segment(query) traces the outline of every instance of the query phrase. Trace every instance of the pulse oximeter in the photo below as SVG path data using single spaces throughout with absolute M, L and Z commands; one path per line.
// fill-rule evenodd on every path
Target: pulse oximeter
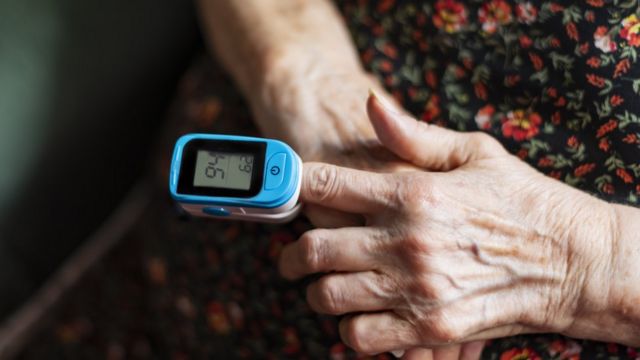
M 250 137 L 210 134 L 188 134 L 178 139 L 173 152 L 170 174 L 170 192 L 172 197 L 187 212 L 196 216 L 269 222 L 287 222 L 297 215 L 301 207 L 298 203 L 302 173 L 302 162 L 299 156 L 286 144 L 278 140 Z

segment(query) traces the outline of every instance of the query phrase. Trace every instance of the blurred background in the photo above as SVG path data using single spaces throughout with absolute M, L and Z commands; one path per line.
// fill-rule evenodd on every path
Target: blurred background
M 127 0 L 97 1 L 75 0 L 0 0 L 0 323 L 10 317 L 110 215 L 145 173 L 154 136 L 161 127 L 165 112 L 179 78 L 201 45 L 192 2 L 183 0 Z

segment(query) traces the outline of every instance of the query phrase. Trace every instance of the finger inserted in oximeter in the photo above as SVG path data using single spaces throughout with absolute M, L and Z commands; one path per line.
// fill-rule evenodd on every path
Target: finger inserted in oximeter
M 280 141 L 262 138 L 207 134 L 190 134 L 181 137 L 176 143 L 173 154 L 170 173 L 170 194 L 186 212 L 196 216 L 269 222 L 286 222 L 296 216 L 301 206 L 298 202 L 302 173 L 302 163 L 300 157 L 286 144 Z

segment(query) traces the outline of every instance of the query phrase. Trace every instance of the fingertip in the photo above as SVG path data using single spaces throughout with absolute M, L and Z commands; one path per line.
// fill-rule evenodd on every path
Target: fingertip
M 291 263 L 292 257 L 289 253 L 291 252 L 293 247 L 295 243 L 292 243 L 287 245 L 281 250 L 280 255 L 278 261 L 278 270 L 280 275 L 285 279 L 290 281 L 294 281 L 298 278 L 292 269 Z
M 369 96 L 367 100 L 367 112 L 371 123 L 380 141 L 386 145 L 389 141 L 391 136 L 397 132 L 397 124 L 396 120 L 392 118 L 392 114 L 378 94 L 372 89 L 370 89 Z
M 370 121 L 379 140 L 384 146 L 400 157 L 405 157 L 408 151 L 407 146 L 410 146 L 413 140 L 411 125 L 415 120 L 411 118 L 400 110 L 395 104 L 392 104 L 382 96 L 371 89 L 367 104 L 367 111 Z

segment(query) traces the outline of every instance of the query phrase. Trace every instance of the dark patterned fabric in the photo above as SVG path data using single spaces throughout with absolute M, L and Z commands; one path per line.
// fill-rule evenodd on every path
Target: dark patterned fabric
M 637 0 L 533 1 L 489 0 L 386 0 L 374 1 L 344 0 L 338 2 L 349 22 L 363 61 L 384 83 L 407 109 L 423 120 L 462 131 L 483 130 L 498 138 L 510 151 L 548 175 L 607 199 L 637 205 L 640 192 L 640 63 L 637 58 L 640 47 L 640 23 Z
M 338 2 L 351 28 L 363 61 L 406 108 L 425 121 L 464 131 L 483 129 L 499 139 L 512 152 L 549 175 L 610 200 L 638 205 L 640 153 L 640 104 L 638 100 L 640 69 L 636 63 L 640 26 L 635 15 L 636 1 L 591 0 L 575 2 L 454 1 L 382 1 L 347 0 Z M 245 104 L 218 68 L 204 58 L 184 77 L 164 136 L 159 143 L 154 161 L 155 197 L 145 214 L 118 247 L 88 273 L 23 352 L 21 358 L 249 358 L 344 359 L 357 357 L 339 341 L 336 318 L 311 313 L 304 300 L 305 281 L 290 284 L 277 275 L 276 264 L 280 249 L 311 227 L 303 218 L 285 226 L 191 219 L 181 216 L 168 197 L 166 186 L 170 153 L 176 137 L 189 131 L 256 134 Z M 483 359 L 640 359 L 639 350 L 619 345 L 569 339 L 558 335 L 529 335 L 491 341 L 483 352 Z M 392 358 L 387 353 L 372 358 Z

